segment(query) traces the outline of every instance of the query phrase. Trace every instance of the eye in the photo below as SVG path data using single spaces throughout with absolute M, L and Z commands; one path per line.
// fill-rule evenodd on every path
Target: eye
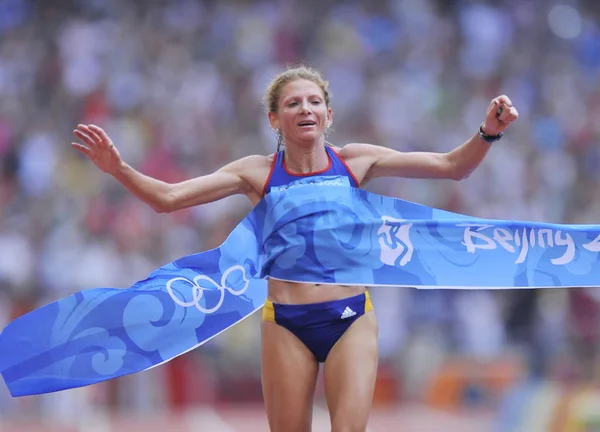
M 313 100 L 312 103 L 314 105 L 320 105 L 321 103 L 321 101 L 319 100 Z
M 291 102 L 287 105 L 290 107 L 292 107 L 298 105 L 298 103 L 294 101 L 292 102 Z

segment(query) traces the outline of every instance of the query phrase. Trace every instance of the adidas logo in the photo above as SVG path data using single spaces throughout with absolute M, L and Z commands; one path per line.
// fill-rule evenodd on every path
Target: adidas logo
M 352 308 L 346 307 L 341 316 L 341 319 L 345 319 L 356 315 L 356 312 L 351 309 Z

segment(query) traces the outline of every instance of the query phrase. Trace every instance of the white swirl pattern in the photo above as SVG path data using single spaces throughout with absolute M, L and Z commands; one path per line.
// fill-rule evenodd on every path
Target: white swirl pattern
M 236 296 L 242 295 L 248 288 L 250 280 L 247 278 L 244 267 L 240 265 L 235 265 L 225 270 L 222 276 L 220 285 L 209 277 L 204 275 L 198 275 L 192 280 L 182 277 L 176 277 L 169 280 L 166 285 L 167 290 L 170 296 L 177 305 L 184 307 L 190 307 L 195 306 L 199 311 L 207 314 L 211 314 L 217 311 L 222 306 L 225 296 L 225 290 Z M 205 308 L 199 303 L 204 294 L 205 289 L 198 284 L 202 280 L 207 281 L 220 291 L 221 295 L 217 304 L 211 308 Z M 193 290 L 193 296 L 192 300 L 188 302 L 180 299 L 173 290 L 172 286 L 176 281 L 180 281 L 190 283 Z M 230 287 L 226 286 L 228 276 L 236 270 L 240 270 L 244 281 L 244 285 L 241 289 L 237 291 Z

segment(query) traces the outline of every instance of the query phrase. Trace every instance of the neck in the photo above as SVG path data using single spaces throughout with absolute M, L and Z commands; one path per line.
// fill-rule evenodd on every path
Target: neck
M 328 157 L 324 147 L 324 143 L 322 142 L 309 147 L 293 146 L 285 147 L 284 158 L 287 169 L 295 173 L 304 174 L 324 170 L 329 163 Z

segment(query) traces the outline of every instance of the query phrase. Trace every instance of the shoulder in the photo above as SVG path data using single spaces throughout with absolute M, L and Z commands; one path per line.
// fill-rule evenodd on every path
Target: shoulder
M 271 163 L 275 157 L 274 153 L 267 155 L 252 155 L 248 156 L 238 159 L 238 162 L 246 164 L 259 165 L 263 165 L 266 163 Z
M 239 174 L 246 172 L 264 168 L 270 168 L 275 156 L 274 154 L 265 156 L 263 155 L 252 155 L 243 157 L 232 162 L 221 169 L 232 172 L 241 173 Z
M 262 196 L 262 192 L 269 175 L 275 154 L 269 155 L 252 155 L 243 157 L 233 161 L 219 169 L 216 173 L 225 174 L 236 178 L 245 185 L 244 192 L 250 199 L 254 203 L 258 202 Z
M 371 144 L 363 143 L 348 143 L 341 147 L 333 147 L 340 157 L 347 161 L 352 159 L 363 158 L 375 158 L 381 155 L 387 149 L 383 147 Z
M 332 146 L 332 148 L 347 165 L 357 180 L 359 184 L 363 185 L 371 179 L 371 169 L 378 161 L 382 159 L 384 150 L 390 150 L 376 145 L 364 143 L 349 143 L 342 146 Z

